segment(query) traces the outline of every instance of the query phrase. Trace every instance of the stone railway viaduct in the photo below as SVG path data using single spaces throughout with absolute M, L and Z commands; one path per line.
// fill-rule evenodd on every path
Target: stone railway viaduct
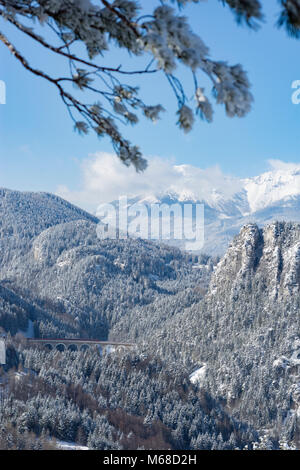
M 56 338 L 47 339 L 36 338 L 28 338 L 27 341 L 28 345 L 37 346 L 41 346 L 49 350 L 56 349 L 60 351 L 69 350 L 74 351 L 83 350 L 87 349 L 91 347 L 95 347 L 99 350 L 101 354 L 112 352 L 119 352 L 132 349 L 136 346 L 132 343 L 118 342 L 108 341 L 104 341 L 89 339 L 84 339 Z

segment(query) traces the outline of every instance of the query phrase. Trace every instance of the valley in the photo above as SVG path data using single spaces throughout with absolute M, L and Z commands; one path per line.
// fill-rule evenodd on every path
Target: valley
M 1 424 L 5 432 L 0 439 L 2 447 L 8 445 L 6 436 L 9 432 L 14 446 L 45 446 L 45 437 L 97 449 L 173 448 L 178 449 L 293 448 L 299 446 L 299 430 L 300 330 L 299 316 L 300 298 L 300 223 L 274 222 L 262 228 L 254 223 L 245 225 L 231 242 L 225 255 L 221 258 L 181 251 L 177 248 L 140 239 L 114 240 L 99 240 L 96 233 L 97 219 L 53 195 L 2 190 L 0 286 L 0 327 L 7 340 L 6 363 L 2 368 L 2 383 L 6 384 L 2 398 Z M 62 343 L 98 340 L 99 344 L 134 343 L 136 348 L 101 355 L 92 348 L 84 350 L 45 350 L 37 343 L 58 339 Z M 30 327 L 34 338 L 26 339 Z

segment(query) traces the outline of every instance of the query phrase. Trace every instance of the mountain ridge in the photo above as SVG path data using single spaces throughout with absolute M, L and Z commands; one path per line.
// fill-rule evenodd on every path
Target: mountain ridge
M 218 255 L 224 254 L 233 236 L 239 233 L 241 227 L 252 222 L 257 224 L 261 227 L 273 221 L 300 221 L 300 168 L 295 165 L 287 165 L 280 169 L 275 169 L 252 178 L 239 179 L 238 191 L 233 183 L 232 191 L 226 189 L 211 188 L 204 196 L 202 190 L 193 190 L 188 187 L 191 176 L 186 178 L 186 186 L 181 190 L 171 187 L 163 191 L 138 195 L 128 199 L 128 205 L 137 204 L 145 204 L 149 211 L 152 204 L 178 204 L 182 207 L 186 204 L 204 204 L 205 243 L 200 252 Z M 164 241 L 185 250 L 185 242 L 181 240 L 171 240 Z M 184 171 L 188 172 L 185 165 Z M 113 204 L 118 203 L 114 200 Z

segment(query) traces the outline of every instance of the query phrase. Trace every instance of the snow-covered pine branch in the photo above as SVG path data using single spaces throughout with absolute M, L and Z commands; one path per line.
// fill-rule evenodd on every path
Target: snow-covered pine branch
M 108 135 L 119 158 L 127 165 L 133 164 L 138 172 L 144 170 L 147 164 L 139 149 L 124 137 L 117 124 L 137 124 L 141 114 L 155 123 L 164 109 L 162 104 L 147 103 L 141 98 L 139 89 L 131 86 L 125 77 L 159 73 L 167 79 L 178 103 L 178 125 L 186 132 L 192 129 L 196 114 L 210 122 L 213 117 L 213 108 L 201 83 L 205 75 L 211 82 L 211 90 L 216 102 L 225 105 L 226 115 L 242 117 L 250 111 L 252 99 L 249 81 L 241 65 L 230 65 L 225 61 L 212 60 L 206 43 L 192 31 L 187 19 L 181 15 L 181 9 L 190 1 L 200 4 L 202 0 L 188 0 L 158 1 L 154 9 L 146 1 L 143 7 L 135 0 L 0 0 L 0 16 L 5 27 L 5 20 L 46 50 L 65 59 L 69 71 L 66 77 L 55 77 L 55 70 L 50 74 L 35 68 L 0 28 L 0 40 L 28 71 L 48 81 L 56 87 L 74 122 L 74 129 L 85 135 L 92 129 L 99 137 Z M 230 7 L 239 21 L 243 20 L 252 28 L 262 17 L 261 1 L 256 0 L 219 0 Z M 116 47 L 126 50 L 133 56 L 145 56 L 147 65 L 139 70 L 118 64 L 114 67 L 105 65 L 104 58 Z M 300 0 L 292 0 L 288 2 L 281 0 L 282 11 L 279 21 L 297 36 L 300 24 Z M 177 74 L 179 63 L 191 70 L 194 83 L 193 93 L 185 91 Z M 94 95 L 94 103 L 88 103 L 67 87 L 70 83 L 90 97 Z M 86 53 L 78 55 L 79 43 L 85 45 Z

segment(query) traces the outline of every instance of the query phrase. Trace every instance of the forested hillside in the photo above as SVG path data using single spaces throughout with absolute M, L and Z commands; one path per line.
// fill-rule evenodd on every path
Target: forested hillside
M 54 351 L 49 353 L 38 349 L 29 349 L 21 342 L 15 340 L 11 346 L 11 357 L 17 358 L 19 372 L 15 374 L 12 369 L 8 372 L 5 396 L 1 404 L 0 424 L 3 431 L 0 437 L 0 448 L 34 448 L 51 444 L 49 438 L 75 442 L 93 449 L 227 449 L 242 448 L 258 439 L 258 435 L 249 426 L 231 418 L 219 403 L 203 390 L 199 390 L 190 383 L 188 376 L 180 366 L 176 370 L 168 368 L 159 358 L 137 354 L 122 355 L 112 354 L 100 357 L 96 350 L 75 353 Z
M 274 223 L 261 230 L 254 224 L 247 225 L 241 231 L 240 235 L 233 240 L 226 254 L 213 273 L 208 292 L 203 300 L 188 307 L 166 323 L 152 337 L 151 344 L 144 343 L 151 351 L 155 351 L 169 363 L 180 361 L 188 368 L 194 366 L 199 368 L 199 384 L 224 402 L 225 407 L 231 414 L 276 438 L 295 443 L 299 447 L 299 424 L 298 420 L 299 406 L 300 360 L 300 259 L 299 255 L 300 237 L 300 225 L 289 223 Z
M 135 448 L 212 449 L 300 447 L 298 422 L 300 369 L 299 285 L 300 281 L 300 224 L 274 223 L 262 230 L 254 224 L 247 225 L 232 242 L 224 258 L 216 265 L 217 260 L 207 256 L 196 256 L 168 247 L 137 239 L 119 240 L 98 240 L 96 232 L 97 219 L 55 197 L 3 191 L 3 207 L 1 246 L 7 260 L 0 265 L 0 326 L 7 336 L 7 361 L 1 376 L 1 448 L 44 448 L 55 446 L 55 439 L 75 442 L 90 448 L 105 449 Z M 29 347 L 24 337 L 31 324 L 35 337 L 82 337 L 135 342 L 135 351 L 100 356 L 98 350 L 49 352 Z
M 212 265 L 210 258 L 204 259 L 208 266 L 201 269 L 192 269 L 195 259 L 176 249 L 141 240 L 99 240 L 96 233 L 97 219 L 57 197 L 42 193 L 20 193 L 15 191 L 3 190 L 0 194 L 2 228 L 0 238 L 3 255 L 0 271 L 0 281 L 2 285 L 38 308 L 27 309 L 27 315 L 34 323 L 36 337 L 86 337 L 104 339 L 108 337 L 111 329 L 134 309 L 143 307 L 153 302 L 158 298 L 172 298 L 180 289 L 202 286 L 197 292 L 197 298 L 201 297 L 207 285 Z M 123 340 L 125 331 L 119 329 Z

